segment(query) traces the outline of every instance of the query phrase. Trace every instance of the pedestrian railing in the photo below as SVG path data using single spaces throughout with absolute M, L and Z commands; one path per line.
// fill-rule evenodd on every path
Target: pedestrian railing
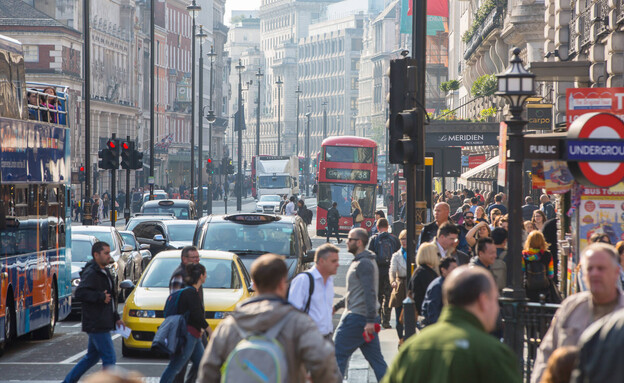
M 551 323 L 556 311 L 560 306 L 559 304 L 539 303 L 532 302 L 500 299 L 503 324 L 505 328 L 505 336 L 509 336 L 516 339 L 504 339 L 505 343 L 511 346 L 514 350 L 518 347 L 513 347 L 514 342 L 518 342 L 518 345 L 522 344 L 521 348 L 522 352 L 518 355 L 519 361 L 522 371 L 524 382 L 530 382 L 531 373 L 537 352 L 537 350 Z

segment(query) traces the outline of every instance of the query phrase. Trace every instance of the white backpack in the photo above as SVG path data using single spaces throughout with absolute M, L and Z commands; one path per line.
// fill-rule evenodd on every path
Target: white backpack
M 222 383 L 260 382 L 275 383 L 288 382 L 288 365 L 284 349 L 276 338 L 293 312 L 289 311 L 280 321 L 263 333 L 257 333 L 247 332 L 242 329 L 234 322 L 234 326 L 243 338 L 229 354 L 222 368 Z

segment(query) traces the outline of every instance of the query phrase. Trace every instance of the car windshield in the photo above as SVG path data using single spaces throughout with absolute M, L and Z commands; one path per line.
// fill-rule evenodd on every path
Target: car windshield
M 91 260 L 92 256 L 91 252 L 92 246 L 91 242 L 87 240 L 80 240 L 72 239 L 71 246 L 72 262 L 87 262 Z
M 290 177 L 285 175 L 274 176 L 272 175 L 265 176 L 259 176 L 258 187 L 263 188 L 290 188 Z
M 202 249 L 219 250 L 237 252 L 267 252 L 287 256 L 296 256 L 294 231 L 292 223 L 284 223 L 272 222 L 260 224 L 242 224 L 227 221 L 229 222 L 216 222 L 208 224 L 205 234 Z
M 201 259 L 200 262 L 206 269 L 207 278 L 205 283 L 201 286 L 204 288 L 223 289 L 237 289 L 242 287 L 241 280 L 237 268 L 232 260 L 222 259 Z M 157 258 L 151 261 L 140 284 L 141 287 L 150 288 L 168 288 L 170 279 L 173 272 L 180 264 L 180 258 Z
M 195 230 L 196 225 L 184 224 L 177 223 L 175 224 L 168 224 L 167 226 L 169 233 L 169 240 L 174 241 L 181 241 L 192 242 Z
M 178 207 L 174 206 L 162 206 L 159 205 L 155 206 L 144 206 L 142 212 L 144 214 L 173 214 L 179 219 L 190 219 L 189 214 L 189 210 L 188 206 L 182 206 Z
M 125 244 L 131 245 L 135 250 L 138 247 L 134 236 L 132 234 L 126 233 L 120 233 Z
M 280 202 L 280 197 L 277 195 L 265 195 L 260 197 L 259 202 Z
M 90 235 L 96 237 L 99 241 L 106 242 L 110 247 L 111 252 L 116 250 L 116 243 L 113 239 L 111 231 L 95 231 L 83 230 L 76 228 L 72 228 L 72 232 L 79 234 L 85 234 Z
M 351 216 L 351 201 L 354 199 L 358 201 L 362 210 L 363 217 L 373 217 L 375 206 L 375 189 L 376 185 L 360 185 L 348 184 L 326 183 L 320 183 L 318 190 L 318 206 L 326 210 L 330 209 L 333 201 L 338 203 L 337 207 L 341 216 L 346 217 Z

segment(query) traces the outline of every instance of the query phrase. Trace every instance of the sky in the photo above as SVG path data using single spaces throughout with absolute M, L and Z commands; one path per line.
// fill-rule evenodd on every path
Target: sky
M 229 21 L 231 16 L 231 10 L 255 10 L 259 9 L 260 4 L 262 0 L 227 0 L 225 6 L 225 10 L 224 21 L 226 25 L 230 25 Z

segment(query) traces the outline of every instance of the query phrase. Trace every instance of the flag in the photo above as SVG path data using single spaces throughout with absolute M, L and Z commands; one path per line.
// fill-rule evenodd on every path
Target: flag
M 240 110 L 236 112 L 235 113 L 235 131 L 239 131 L 239 126 L 241 130 L 246 130 L 246 126 L 244 116 L 244 105 L 242 105 Z
M 446 27 L 445 22 L 448 17 L 448 0 L 427 0 L 427 35 L 435 35 L 439 31 L 446 31 Z M 412 5 L 414 0 L 401 0 L 401 33 L 410 34 L 412 33 Z

